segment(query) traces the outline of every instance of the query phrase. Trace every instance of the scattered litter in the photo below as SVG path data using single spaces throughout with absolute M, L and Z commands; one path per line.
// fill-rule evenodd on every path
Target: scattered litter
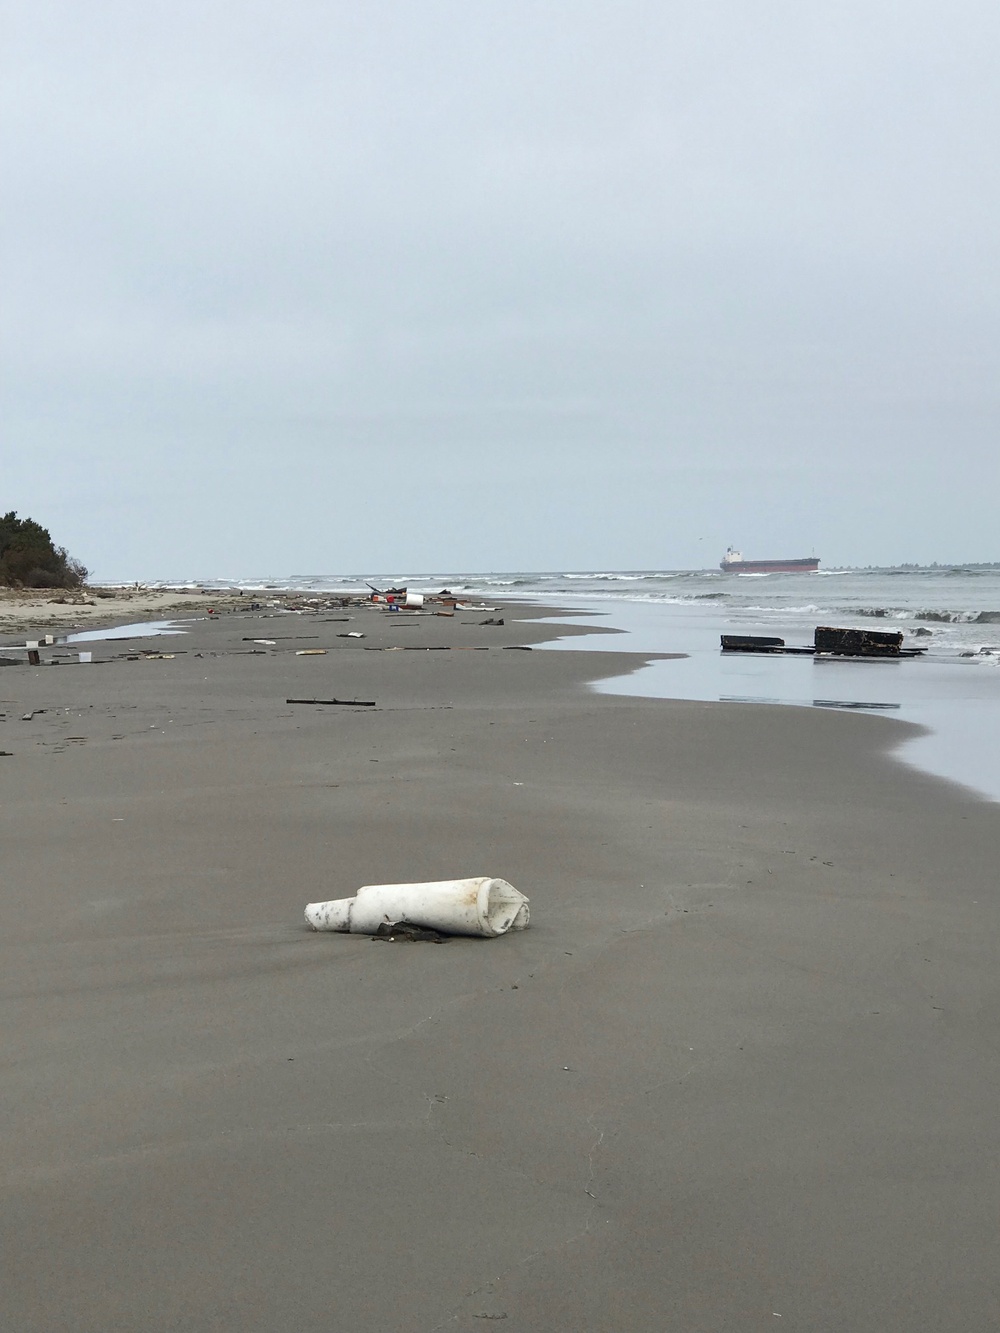
M 37 710 L 31 711 L 22 716 L 22 721 L 30 721 L 34 717 L 42 714 L 47 710 L 43 709 L 39 709 Z
M 295 654 L 296 656 L 319 655 L 325 655 L 327 651 L 326 649 L 309 649 L 305 650 L 296 650 Z
M 13 757 L 13 753 L 6 751 L 0 751 L 0 757 Z
M 505 880 L 486 876 L 468 879 L 421 883 L 362 886 L 354 897 L 308 904 L 305 910 L 305 921 L 312 929 L 374 935 L 383 924 L 397 925 L 403 923 L 451 935 L 491 937 L 526 928 L 529 923 L 528 899 Z
M 490 618 L 477 623 L 483 626 L 504 626 L 504 618 Z
M 533 650 L 531 646 L 521 645 L 504 645 L 503 650 L 524 651 L 531 651 Z
M 332 698 L 328 699 L 310 698 L 286 698 L 286 704 L 325 705 L 334 705 L 354 707 L 376 707 L 375 701 L 346 700 Z
M 244 639 L 243 642 L 252 642 L 256 644 L 268 646 L 276 646 L 276 640 L 270 639 Z
M 365 637 L 364 633 L 357 631 L 350 631 L 352 632 L 341 633 L 336 636 L 342 638 L 361 639 Z
M 93 660 L 93 656 L 92 651 L 82 651 L 78 653 L 79 662 L 83 664 L 91 663 Z

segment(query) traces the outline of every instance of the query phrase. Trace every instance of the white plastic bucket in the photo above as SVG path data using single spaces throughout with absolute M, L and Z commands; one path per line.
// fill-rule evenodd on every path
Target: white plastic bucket
M 529 923 L 528 899 L 505 880 L 488 877 L 425 883 L 363 886 L 353 898 L 308 904 L 305 911 L 306 923 L 315 930 L 372 934 L 384 923 L 404 922 L 449 934 L 491 937 L 526 928 Z
M 411 608 L 422 608 L 424 604 L 424 595 L 407 591 L 405 602 L 405 606 Z

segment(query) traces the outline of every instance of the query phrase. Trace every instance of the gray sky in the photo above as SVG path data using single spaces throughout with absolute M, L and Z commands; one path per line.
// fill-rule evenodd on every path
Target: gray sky
M 993 3 L 610 0 L 195 0 L 2 0 L 3 378 L 0 507 L 38 518 L 100 577 L 143 577 L 440 570 L 669 568 L 714 565 L 730 541 L 753 557 L 819 554 L 828 564 L 1000 559 L 1000 77 L 1000 9 Z

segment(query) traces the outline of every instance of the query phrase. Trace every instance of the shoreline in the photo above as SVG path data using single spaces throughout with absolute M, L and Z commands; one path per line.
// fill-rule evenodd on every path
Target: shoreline
M 994 1309 L 992 1208 L 1000 1181 L 994 1006 L 1000 907 L 993 894 L 999 811 L 891 757 L 899 727 L 882 718 L 601 694 L 585 687 L 646 659 L 631 653 L 505 651 L 552 638 L 538 608 L 505 603 L 494 627 L 473 616 L 231 614 L 195 621 L 183 638 L 138 640 L 103 665 L 4 671 L 0 768 L 5 1036 L 10 1121 L 3 1145 L 9 1323 L 31 1333 L 69 1324 L 85 1333 L 238 1327 L 249 1333 L 477 1329 L 490 1317 L 516 1330 L 772 1327 L 775 1311 L 806 1329 L 987 1326 Z M 305 932 L 303 905 L 371 882 L 499 874 L 531 897 L 532 925 L 522 936 L 422 947 Z M 376 699 L 375 709 L 288 706 L 289 695 Z
M 993 673 L 980 667 L 936 660 L 816 662 L 811 659 L 724 656 L 719 653 L 717 636 L 727 626 L 692 624 L 662 608 L 610 607 L 600 603 L 583 601 L 575 608 L 565 608 L 572 621 L 589 623 L 595 613 L 613 620 L 642 653 L 667 642 L 679 650 L 683 661 L 661 666 L 655 662 L 621 682 L 620 693 L 655 698 L 673 698 L 861 713 L 909 723 L 921 730 L 899 745 L 898 760 L 906 767 L 938 776 L 959 785 L 979 799 L 1000 803 L 1000 700 Z M 619 686 L 611 679 L 596 687 L 603 692 L 617 692 Z M 554 648 L 577 649 L 575 641 Z
M 140 584 L 134 587 L 84 589 L 78 598 L 46 600 L 50 590 L 0 590 L 0 661 L 8 640 L 22 634 L 53 632 L 57 645 L 76 633 L 139 626 L 150 619 L 185 620 L 246 613 L 254 605 L 266 614 L 296 611 L 307 615 L 347 609 L 356 613 L 377 609 L 355 593 L 272 587 L 263 590 L 193 589 L 188 586 L 150 588 Z M 961 735 L 951 738 L 939 719 L 905 716 L 888 717 L 909 727 L 911 733 L 890 747 L 891 755 L 904 769 L 934 776 L 953 784 L 973 799 L 1000 803 L 1000 790 L 994 790 L 990 777 L 969 772 Z M 549 638 L 532 638 L 534 646 L 581 651 L 576 643 L 562 644 L 556 640 L 577 639 L 587 634 L 635 636 L 635 628 L 595 622 L 615 616 L 615 605 L 581 598 L 579 605 L 550 605 L 515 594 L 506 597 L 499 609 L 516 609 L 523 621 L 547 621 L 553 632 Z M 699 700 L 786 707 L 816 707 L 816 701 L 778 698 L 738 699 L 673 686 L 670 693 L 634 679 L 656 662 L 688 658 L 693 669 L 697 655 L 688 644 L 683 652 L 622 648 L 616 651 L 634 658 L 620 676 L 626 696 L 656 699 Z M 591 682 L 596 691 L 615 693 L 615 677 L 602 673 Z M 474 615 L 474 606 L 460 608 L 459 615 Z M 904 753 L 905 747 L 922 751 L 916 755 Z M 582 651 L 608 651 L 598 645 Z

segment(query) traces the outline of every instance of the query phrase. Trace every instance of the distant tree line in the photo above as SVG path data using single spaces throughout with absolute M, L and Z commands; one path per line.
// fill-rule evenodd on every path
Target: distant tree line
M 69 556 L 65 548 L 55 546 L 47 529 L 31 519 L 18 519 L 16 512 L 12 511 L 0 518 L 0 586 L 39 588 L 78 588 L 85 582 L 88 572 L 81 562 Z

